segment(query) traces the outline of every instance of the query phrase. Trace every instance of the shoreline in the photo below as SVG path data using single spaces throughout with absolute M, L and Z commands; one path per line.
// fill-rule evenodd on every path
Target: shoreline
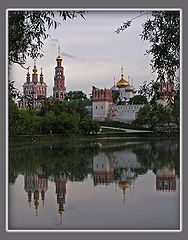
M 108 140 L 112 141 L 115 140 L 132 141 L 136 141 L 141 140 L 139 141 L 150 140 L 158 140 L 163 139 L 163 140 L 173 139 L 177 139 L 181 138 L 179 132 L 171 133 L 165 133 L 145 132 L 123 132 L 119 133 L 115 132 L 114 133 L 110 132 L 112 133 L 101 133 L 93 135 L 68 135 L 68 136 L 53 134 L 55 135 L 31 135 L 33 136 L 27 135 L 17 135 L 9 137 L 9 144 L 12 144 L 17 143 L 18 145 L 23 143 L 28 144 L 28 143 L 37 144 L 57 142 L 64 141 L 64 142 L 69 141 L 101 141 Z

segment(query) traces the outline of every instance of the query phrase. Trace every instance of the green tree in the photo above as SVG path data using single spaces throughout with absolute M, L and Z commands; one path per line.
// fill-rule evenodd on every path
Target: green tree
M 118 90 L 114 91 L 112 91 L 112 93 L 113 103 L 117 103 L 119 99 L 120 91 Z
M 140 105 L 141 104 L 146 104 L 148 102 L 146 97 L 142 95 L 138 95 L 134 96 L 134 97 L 130 99 L 130 104 Z
M 19 112 L 20 117 L 19 121 L 19 125 L 21 130 L 20 133 L 23 134 L 27 134 L 31 135 L 35 134 L 39 134 L 40 132 L 41 119 L 39 115 L 38 114 L 38 110 L 34 109 L 29 109 L 30 108 L 26 109 L 20 109 Z
M 52 134 L 54 129 L 55 115 L 53 111 L 48 111 L 43 117 L 42 115 L 41 125 L 42 133 L 47 134 L 49 134 L 52 130 Z
M 80 126 L 80 130 L 82 134 L 97 134 L 99 132 L 100 128 L 99 122 L 98 124 L 96 121 L 95 121 L 91 119 L 85 119 L 81 121 Z
M 43 56 L 42 49 L 45 40 L 50 36 L 47 32 L 48 29 L 54 28 L 56 29 L 61 23 L 57 21 L 57 17 L 62 20 L 73 19 L 79 15 L 84 18 L 85 11 L 16 11 L 10 10 L 12 11 L 8 11 L 8 26 L 9 48 L 9 63 L 17 63 L 23 66 L 26 62 L 28 56 L 34 59 Z
M 9 99 L 9 135 L 15 135 L 20 133 L 20 127 L 22 126 L 19 126 L 19 122 L 20 118 L 19 110 L 15 102 L 13 101 L 15 100 Z
M 65 96 L 65 100 L 72 101 L 70 100 L 75 100 L 79 101 L 86 100 L 87 99 L 87 95 L 81 91 L 70 91 L 66 93 Z
M 140 109 L 136 116 L 136 120 L 132 123 L 135 124 L 137 126 L 146 126 L 153 130 L 156 130 L 158 126 L 159 127 L 163 127 L 167 124 L 169 127 L 172 120 L 171 117 L 171 109 L 168 107 L 164 107 L 163 105 L 159 104 L 151 104 L 149 103 L 144 106 L 144 107 Z
M 9 10 L 8 13 L 8 36 L 9 44 L 8 49 L 9 71 L 10 72 L 12 64 L 16 63 L 20 65 L 24 68 L 29 68 L 24 66 L 27 62 L 27 57 L 31 57 L 31 58 L 35 59 L 39 58 L 43 56 L 42 48 L 45 40 L 51 36 L 47 32 L 48 30 L 53 28 L 55 29 L 61 24 L 57 20 L 58 17 L 61 20 L 73 19 L 80 15 L 83 19 L 87 11 L 17 11 Z M 9 82 L 9 98 L 15 97 L 17 94 L 20 98 L 20 94 L 14 86 L 14 82 Z

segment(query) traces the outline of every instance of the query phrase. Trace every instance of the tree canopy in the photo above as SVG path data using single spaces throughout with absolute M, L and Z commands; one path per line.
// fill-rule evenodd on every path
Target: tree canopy
M 63 20 L 72 19 L 76 18 L 78 15 L 84 18 L 85 11 L 12 11 L 12 10 L 8 12 L 8 26 L 9 34 L 8 32 L 9 44 L 9 63 L 17 63 L 23 66 L 26 62 L 27 57 L 30 57 L 34 59 L 43 56 L 42 49 L 44 42 L 49 36 L 47 32 L 48 29 L 54 28 L 56 29 L 60 23 L 56 20 L 58 16 Z
M 65 96 L 65 100 L 70 100 L 68 101 L 75 100 L 81 100 L 79 101 L 86 100 L 87 99 L 87 95 L 81 91 L 70 91 L 66 93 Z

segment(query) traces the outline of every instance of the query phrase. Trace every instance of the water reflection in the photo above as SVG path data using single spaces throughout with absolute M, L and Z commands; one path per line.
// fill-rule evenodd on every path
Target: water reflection
M 9 181 L 17 189 L 17 179 L 19 175 L 24 175 L 24 191 L 27 195 L 28 207 L 34 210 L 36 216 L 40 215 L 39 208 L 45 208 L 45 202 L 49 200 L 46 196 L 50 186 L 54 185 L 54 193 L 49 195 L 55 199 L 57 212 L 60 217 L 60 223 L 63 224 L 62 219 L 66 210 L 66 197 L 67 193 L 71 192 L 71 188 L 67 188 L 67 183 L 83 182 L 90 177 L 92 180 L 90 183 L 90 191 L 93 191 L 91 187 L 98 188 L 108 186 L 121 189 L 122 193 L 122 201 L 125 201 L 125 196 L 128 189 L 130 193 L 135 190 L 135 185 L 139 177 L 143 175 L 147 175 L 149 171 L 155 174 L 155 190 L 153 187 L 152 191 L 161 192 L 176 192 L 177 188 L 176 182 L 179 175 L 179 145 L 177 141 L 165 141 L 161 142 L 109 142 L 87 142 L 74 144 L 69 142 L 61 144 L 47 145 L 35 145 L 22 147 L 21 151 L 19 146 L 14 146 L 10 149 L 9 170 Z M 143 189 L 145 187 L 143 183 Z
M 39 202 L 41 199 L 42 204 L 40 205 L 44 206 L 45 196 L 45 194 L 48 189 L 48 178 L 47 178 L 43 176 L 43 172 L 41 168 L 39 168 L 36 172 L 36 174 L 31 173 L 29 174 L 24 174 L 24 190 L 26 191 L 28 198 L 28 205 L 30 209 L 33 201 L 34 209 L 35 207 L 36 216 L 38 216 L 38 212 Z
M 161 169 L 158 169 L 156 175 L 156 190 L 159 191 L 175 191 L 176 189 L 176 176 L 175 169 L 170 169 L 170 168 L 166 166 Z

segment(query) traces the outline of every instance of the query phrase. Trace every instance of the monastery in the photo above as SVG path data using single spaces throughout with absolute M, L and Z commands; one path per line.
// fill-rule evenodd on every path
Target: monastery
M 91 93 L 92 106 L 87 108 L 91 108 L 92 116 L 93 120 L 100 121 L 110 120 L 111 121 L 117 121 L 121 122 L 130 123 L 135 120 L 137 112 L 144 106 L 142 105 L 138 105 L 130 104 L 130 99 L 134 97 L 137 91 L 132 85 L 128 77 L 129 81 L 124 78 L 123 67 L 121 69 L 121 76 L 120 80 L 116 83 L 109 89 L 100 89 L 96 87 L 92 86 L 92 95 Z M 41 68 L 40 76 L 38 76 L 36 62 L 35 60 L 33 69 L 32 78 L 28 68 L 26 76 L 26 80 L 23 86 L 23 98 L 18 101 L 18 108 L 28 108 L 32 103 L 32 107 L 40 108 L 43 104 L 44 100 L 47 96 L 47 86 L 44 80 L 44 76 Z M 53 85 L 53 99 L 64 100 L 66 91 L 65 82 L 64 67 L 62 66 L 63 58 L 60 54 L 60 47 L 58 47 L 58 55 L 56 58 L 56 62 L 54 78 Z M 166 98 L 170 92 L 171 93 L 174 88 L 174 83 L 162 83 L 160 91 L 164 93 L 160 101 L 164 106 L 167 102 Z M 118 97 L 114 102 L 114 96 Z
M 99 89 L 93 86 L 92 93 L 92 103 L 93 119 L 97 121 L 103 121 L 107 120 L 118 121 L 128 123 L 132 122 L 136 118 L 136 114 L 140 109 L 144 105 L 133 105 L 129 104 L 130 100 L 130 99 L 134 97 L 137 91 L 135 89 L 128 81 L 124 79 L 123 68 L 120 70 L 122 70 L 121 79 L 110 89 Z M 115 92 L 118 92 L 118 98 L 116 103 L 113 102 L 113 95 L 117 93 Z M 117 104 L 121 101 L 121 105 Z

